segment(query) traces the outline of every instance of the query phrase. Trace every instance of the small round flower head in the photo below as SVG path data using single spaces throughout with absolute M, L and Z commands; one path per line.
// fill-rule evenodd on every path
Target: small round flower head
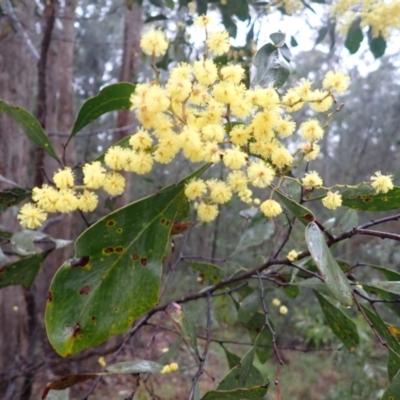
M 192 90 L 188 101 L 194 105 L 201 106 L 205 104 L 209 100 L 210 96 L 207 91 L 206 87 L 200 84 L 195 84 L 192 88 Z
M 304 160 L 308 162 L 311 161 L 315 160 L 318 156 L 320 152 L 320 147 L 317 143 L 313 142 L 312 143 L 308 143 L 301 145 L 300 144 L 300 149 L 303 151 L 304 155 Z
M 323 135 L 323 130 L 318 120 L 314 119 L 307 119 L 309 120 L 305 121 L 301 124 L 299 129 L 301 134 L 302 139 L 309 141 L 314 141 L 322 139 Z
M 231 189 L 225 182 L 221 181 L 208 181 L 210 192 L 210 197 L 214 202 L 218 204 L 222 204 L 226 203 L 230 200 L 232 196 L 232 192 Z
M 105 192 L 113 196 L 121 195 L 124 191 L 125 187 L 125 180 L 124 176 L 117 172 L 113 171 L 106 174 L 106 178 L 103 184 L 103 188 Z
M 233 148 L 231 149 L 227 149 L 224 154 L 223 159 L 224 164 L 229 168 L 233 170 L 236 170 L 241 168 L 246 165 L 247 155 L 247 154 L 241 151 L 241 150 L 237 148 Z
M 273 305 L 277 307 L 281 305 L 281 301 L 279 299 L 275 298 L 274 298 L 272 302 Z
M 195 200 L 196 198 L 200 198 L 203 196 L 207 193 L 207 186 L 205 182 L 203 180 L 199 179 L 196 179 L 192 180 L 186 185 L 184 193 L 189 200 Z
M 323 88 L 328 90 L 330 91 L 334 91 L 340 94 L 347 90 L 349 83 L 350 79 L 348 75 L 342 72 L 338 72 L 328 71 L 324 79 L 322 84 Z
M 201 27 L 205 27 L 209 26 L 213 22 L 211 17 L 208 15 L 206 15 L 202 14 L 195 19 L 194 24 L 196 26 Z
M 209 204 L 202 202 L 198 205 L 197 210 L 197 214 L 200 221 L 205 222 L 210 222 L 214 220 L 215 220 L 218 215 L 219 211 L 218 210 L 218 206 L 215 204 Z
M 151 171 L 153 164 L 153 159 L 151 155 L 147 153 L 141 152 L 134 154 L 132 164 L 129 170 L 138 174 L 141 175 L 145 174 Z
M 276 105 L 280 102 L 279 96 L 275 89 L 271 88 L 263 88 L 257 87 L 252 91 L 247 91 L 247 95 L 250 101 L 255 105 L 261 107 L 267 107 Z
M 246 98 L 242 98 L 238 97 L 240 98 L 235 98 L 233 102 L 230 104 L 231 110 L 232 115 L 238 118 L 243 119 L 247 117 L 251 114 L 252 108 L 252 104 Z
M 87 190 L 84 190 L 84 191 L 80 196 L 78 200 L 78 209 L 79 209 L 84 212 L 88 212 L 93 211 L 96 207 L 98 203 L 98 196 L 94 193 Z
M 295 261 L 298 257 L 299 253 L 296 250 L 292 250 L 288 253 L 287 258 L 290 262 L 291 262 Z
M 293 158 L 289 151 L 284 147 L 280 146 L 273 151 L 271 155 L 271 160 L 273 164 L 280 168 L 287 166 L 285 165 L 289 165 L 293 162 Z
M 55 184 L 58 189 L 66 189 L 74 186 L 74 176 L 72 171 L 70 167 L 66 167 L 62 170 L 58 170 L 58 172 L 54 174 L 53 179 L 53 180 Z
M 294 87 L 294 91 L 298 93 L 298 94 L 302 100 L 307 101 L 309 100 L 312 92 L 311 89 L 312 82 L 307 79 L 303 78 L 299 81 L 298 86 Z
M 253 202 L 252 195 L 253 194 L 251 190 L 247 189 L 246 189 L 239 192 L 238 191 L 238 195 L 241 200 L 242 201 L 247 204 L 251 204 Z
M 212 163 L 218 163 L 221 159 L 220 155 L 221 153 L 220 147 L 219 147 L 217 142 L 206 142 L 203 148 L 203 155 L 204 161 Z
M 219 56 L 224 54 L 228 52 L 230 48 L 230 42 L 229 33 L 225 30 L 224 30 L 220 32 L 214 32 L 209 34 L 209 38 L 206 41 L 209 50 L 213 52 L 215 56 Z
M 129 143 L 133 150 L 145 150 L 151 147 L 153 142 L 153 140 L 150 135 L 145 129 L 141 128 L 139 128 L 137 132 L 129 138 Z
M 323 185 L 323 181 L 320 177 L 317 171 L 311 171 L 307 173 L 306 174 L 302 180 L 305 189 L 309 190 L 315 188 L 317 188 Z
M 57 209 L 56 206 L 58 199 L 58 191 L 52 187 L 46 184 L 44 184 L 41 188 L 35 187 L 32 191 L 32 200 L 36 202 L 38 207 L 43 210 L 49 212 L 56 212 Z
M 313 91 L 310 97 L 311 102 L 309 103 L 312 110 L 316 112 L 324 112 L 330 109 L 333 103 L 333 99 L 331 95 L 326 91 L 316 90 L 314 91 Z
M 193 68 L 193 72 L 196 78 L 201 85 L 208 86 L 213 84 L 218 78 L 218 71 L 217 67 L 212 59 L 203 60 L 194 62 Z
M 140 46 L 144 53 L 151 56 L 163 56 L 166 52 L 168 48 L 168 42 L 165 35 L 162 31 L 157 29 L 152 28 L 143 34 L 140 42 Z
M 371 185 L 376 191 L 376 193 L 386 193 L 394 187 L 391 175 L 382 175 L 380 171 L 374 173 L 376 174 L 370 177 L 372 182 Z
M 338 192 L 334 192 L 328 191 L 327 196 L 321 200 L 324 206 L 325 207 L 333 210 L 341 206 L 342 202 L 342 197 Z
M 275 125 L 275 130 L 278 134 L 280 137 L 285 138 L 291 136 L 294 132 L 296 128 L 296 124 L 291 118 L 288 114 L 283 118 L 279 118 Z
M 171 373 L 172 372 L 174 372 L 178 371 L 179 367 L 179 365 L 178 364 L 174 362 L 174 363 L 169 364 L 170 368 Z
M 247 188 L 248 179 L 243 171 L 233 171 L 227 175 L 227 182 L 228 184 L 234 192 L 240 192 L 246 190 Z
M 233 102 L 235 100 L 236 96 L 235 88 L 233 84 L 229 82 L 225 82 L 223 81 L 214 85 L 212 93 L 214 98 L 221 103 L 225 104 L 229 104 Z
M 249 180 L 254 187 L 264 188 L 271 184 L 275 176 L 275 171 L 268 165 L 261 161 L 259 161 L 251 164 L 247 169 L 247 173 Z
M 231 142 L 236 145 L 239 146 L 243 146 L 247 144 L 247 143 L 250 138 L 250 132 L 245 125 L 241 124 L 237 125 L 235 125 L 232 129 L 229 134 Z
M 58 212 L 66 213 L 70 213 L 78 209 L 79 201 L 74 191 L 70 189 L 64 189 L 59 191 L 58 196 L 58 200 L 56 204 L 56 208 Z
M 205 126 L 204 126 L 202 130 L 202 136 L 203 140 L 207 140 L 219 142 L 223 141 L 225 133 L 225 129 L 222 125 L 218 124 L 209 124 Z
M 47 213 L 42 210 L 42 209 L 31 203 L 27 203 L 21 207 L 17 219 L 20 220 L 20 224 L 24 227 L 30 229 L 35 229 L 41 226 L 47 217 Z
M 299 95 L 294 89 L 295 88 L 290 88 L 287 92 L 283 97 L 282 100 L 283 104 L 288 112 L 294 112 L 299 110 L 303 106 L 304 102 L 302 98 Z
M 125 167 L 126 161 L 126 154 L 125 149 L 119 146 L 113 146 L 108 149 L 108 150 L 105 155 L 104 160 L 105 164 L 112 169 L 116 171 L 121 170 Z
M 160 372 L 162 374 L 167 374 L 171 372 L 171 370 L 170 365 L 165 365 Z
M 99 189 L 103 184 L 105 176 L 106 171 L 99 161 L 95 161 L 91 163 L 87 163 L 82 167 L 83 175 L 83 182 L 86 187 L 90 189 Z
M 282 208 L 279 203 L 274 200 L 270 199 L 269 199 L 260 204 L 260 209 L 267 218 L 273 218 L 279 215 L 283 212 Z
M 239 65 L 231 64 L 221 68 L 220 72 L 223 79 L 223 80 L 234 84 L 238 84 L 243 80 L 245 72 L 243 68 Z
M 286 306 L 282 305 L 279 309 L 280 314 L 285 315 L 288 313 L 288 308 Z

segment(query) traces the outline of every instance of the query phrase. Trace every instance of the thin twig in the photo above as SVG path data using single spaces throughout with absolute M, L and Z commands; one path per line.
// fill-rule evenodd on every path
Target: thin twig
M 373 331 L 378 340 L 381 344 L 383 346 L 389 349 L 388 344 L 382 338 L 377 331 L 373 324 L 365 313 L 360 304 L 354 292 L 353 293 L 353 298 L 355 302 L 358 309 L 363 316 L 365 320 Z
M 193 378 L 193 383 L 189 395 L 188 400 L 193 400 L 195 393 L 196 385 L 200 377 L 204 372 L 204 367 L 208 352 L 209 348 L 209 345 L 211 341 L 211 294 L 208 294 L 207 299 L 207 312 L 206 335 L 206 341 L 203 352 L 199 360 L 200 361 L 197 373 Z

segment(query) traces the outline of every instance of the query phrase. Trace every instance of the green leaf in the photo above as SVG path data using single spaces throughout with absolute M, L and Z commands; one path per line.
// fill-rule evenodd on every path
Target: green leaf
M 229 369 L 233 369 L 235 367 L 240 364 L 240 357 L 235 354 L 234 354 L 227 350 L 225 346 L 222 343 L 220 344 L 224 351 L 227 358 Z
M 298 45 L 298 43 L 295 37 L 293 36 L 291 36 L 291 38 L 290 43 L 291 47 L 297 47 Z
M 400 355 L 394 351 L 390 348 L 389 347 L 388 351 L 387 370 L 389 382 L 393 380 L 400 369 Z
M 52 345 L 60 355 L 65 356 L 73 354 L 86 348 L 95 346 L 113 335 L 125 332 L 134 321 L 157 304 L 160 286 L 161 268 L 173 221 L 182 203 L 187 202 L 184 192 L 185 180 L 178 184 L 170 186 L 153 195 L 128 205 L 107 215 L 89 228 L 75 242 L 75 257 L 64 263 L 54 276 L 50 289 L 45 318 L 48 337 Z M 186 179 L 201 175 L 209 166 L 205 165 Z
M 364 264 L 362 265 L 367 266 L 376 270 L 380 272 L 385 276 L 388 281 L 400 281 L 400 272 L 395 271 L 391 269 L 385 268 L 380 266 L 369 264 Z
M 243 357 L 240 361 L 240 363 L 231 369 L 225 377 L 220 383 L 217 388 L 217 390 L 228 390 L 246 387 L 247 380 L 250 374 L 250 371 L 253 366 L 254 352 L 254 347 L 252 347 Z
M 334 234 L 337 234 L 342 233 L 351 229 L 357 226 L 358 224 L 358 215 L 356 211 L 352 209 L 348 209 L 340 219 L 338 223 L 334 228 Z
M 232 368 L 219 384 L 216 391 L 221 391 L 242 388 L 249 388 L 254 386 L 254 381 L 257 380 L 259 385 L 264 384 L 262 375 L 260 373 L 253 365 L 253 361 L 255 352 L 255 348 L 253 347 L 244 355 L 239 364 Z
M 248 389 L 219 390 L 213 390 L 206 393 L 200 400 L 218 400 L 231 399 L 235 399 L 242 400 L 240 399 L 259 400 L 264 398 L 268 388 L 269 382 L 265 385 L 256 386 Z
M 341 302 L 345 306 L 350 306 L 353 304 L 352 291 L 348 280 L 340 267 L 332 255 L 325 241 L 324 235 L 315 222 L 311 222 L 306 229 L 306 239 L 307 245 L 312 257 L 318 268 L 322 277 L 333 294 L 335 298 Z
M 130 96 L 135 92 L 135 85 L 127 82 L 123 82 L 121 83 L 111 84 L 100 91 L 98 95 L 87 100 L 85 102 L 82 106 L 79 111 L 70 135 L 67 141 L 67 143 L 81 130 L 86 126 L 104 114 L 112 111 L 121 110 L 129 110 L 131 106 Z
M 27 198 L 31 197 L 31 192 L 29 189 L 19 188 L 11 188 L 13 189 L 8 189 L 1 192 L 0 193 L 0 213 L 5 211 L 6 209 L 19 203 Z
M 160 373 L 164 365 L 152 361 L 144 360 L 134 360 L 132 361 L 127 361 L 114 364 L 107 367 L 106 369 L 108 372 L 125 374 L 146 373 Z
M 349 51 L 351 54 L 355 54 L 359 49 L 362 41 L 363 39 L 363 34 L 360 25 L 361 20 L 359 16 L 353 20 L 353 21 L 348 31 L 347 36 L 345 42 L 345 46 Z
M 400 369 L 400 344 L 396 337 L 391 334 L 386 324 L 379 315 L 373 311 L 368 307 L 362 304 L 360 304 L 363 310 L 367 317 L 383 340 L 385 340 L 389 348 L 388 359 L 388 372 L 389 380 L 392 380 L 395 375 L 397 374 Z
M 248 248 L 253 247 L 259 245 L 263 243 L 272 237 L 275 231 L 275 224 L 270 220 L 265 221 L 265 217 L 258 223 L 251 227 L 242 235 L 236 248 L 234 254 L 239 253 Z
M 327 26 L 325 26 L 319 29 L 317 38 L 315 42 L 315 45 L 317 45 L 321 43 L 323 41 L 327 34 L 329 29 L 329 25 Z
M 360 304 L 367 317 L 373 325 L 376 330 L 381 337 L 385 340 L 390 348 L 396 353 L 400 355 L 400 344 L 396 337 L 392 335 L 388 328 L 387 324 L 383 321 L 380 315 L 373 311 L 368 307 L 363 304 Z
M 389 385 L 386 389 L 382 397 L 381 396 L 381 400 L 399 400 L 400 398 L 400 371 L 398 371 Z
M 237 319 L 237 310 L 233 301 L 230 295 L 222 295 L 213 298 L 213 309 L 215 317 L 220 324 L 227 324 L 232 326 Z
M 263 364 L 269 359 L 273 352 L 273 339 L 272 334 L 269 328 L 264 325 L 256 338 L 254 342 L 255 343 L 256 353 L 258 357 L 260 362 Z
M 158 363 L 162 365 L 165 365 L 169 360 L 174 359 L 175 359 L 183 342 L 183 337 L 182 335 L 177 338 L 175 342 L 166 352 L 162 353 L 162 356 L 158 359 Z
M 217 283 L 223 278 L 224 274 L 224 272 L 222 268 L 216 265 L 209 263 L 193 262 L 188 263 L 194 272 L 199 272 L 200 274 L 199 276 L 204 280 L 208 281 L 212 284 L 216 284 Z
M 398 281 L 377 281 L 365 283 L 360 282 L 361 285 L 365 288 L 376 289 L 400 296 L 400 280 Z
M 7 114 L 17 123 L 18 123 L 26 135 L 29 139 L 55 159 L 61 164 L 55 152 L 53 147 L 41 125 L 37 119 L 25 109 L 17 106 L 13 106 L 6 103 L 0 100 L 0 113 L 2 112 Z
M 251 340 L 255 347 L 256 354 L 259 359 L 261 363 L 265 363 L 273 353 L 272 335 L 268 327 L 265 325 L 266 319 L 265 315 L 261 313 L 255 313 L 249 321 L 245 326 L 247 330 L 248 329 Z M 272 327 L 273 325 L 272 320 L 268 320 Z
M 368 40 L 370 51 L 371 51 L 375 58 L 379 58 L 383 56 L 385 52 L 387 44 L 384 38 L 380 35 L 377 37 L 372 37 L 372 29 L 370 28 L 368 32 Z
M 22 259 L 13 263 L 0 268 L 0 288 L 13 285 L 20 285 L 26 288 L 29 288 L 35 279 L 42 265 L 44 260 L 51 251 L 51 250 L 44 252 L 28 257 Z
M 315 215 L 308 209 L 297 202 L 278 189 L 274 192 L 281 201 L 286 209 L 298 219 L 302 224 L 306 226 L 312 221 L 316 219 Z
M 325 317 L 327 323 L 331 329 L 338 339 L 342 341 L 346 348 L 351 352 L 355 351 L 355 349 L 359 342 L 359 337 L 356 324 L 341 310 L 334 306 L 330 300 L 326 298 L 315 290 L 315 294 L 319 302 Z
M 195 322 L 191 313 L 188 309 L 187 307 L 186 307 L 182 309 L 182 331 L 184 338 L 189 341 L 188 342 L 191 347 L 195 352 L 198 357 L 200 357 L 197 344 L 197 331 Z
M 381 193 L 377 194 L 371 186 L 367 185 L 363 185 L 357 189 L 349 189 L 342 193 L 342 205 L 346 207 L 358 210 L 371 211 L 386 211 L 400 208 L 400 187 L 396 186 L 387 193 Z
M 238 311 L 238 321 L 244 324 L 247 324 L 253 316 L 258 310 L 261 305 L 261 299 L 259 290 L 255 290 L 254 292 L 250 294 L 246 297 L 240 303 L 240 307 Z
M 277 47 L 281 47 L 284 45 L 286 38 L 286 34 L 281 32 L 275 32 L 277 33 L 273 33 L 269 36 L 273 44 Z

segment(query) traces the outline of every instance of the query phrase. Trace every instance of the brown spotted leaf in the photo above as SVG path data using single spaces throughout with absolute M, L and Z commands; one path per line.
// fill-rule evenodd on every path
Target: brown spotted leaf
M 87 229 L 75 242 L 75 257 L 65 262 L 57 272 L 51 284 L 45 319 L 48 337 L 55 350 L 61 355 L 65 357 L 103 342 L 112 336 L 126 331 L 134 321 L 157 304 L 160 286 L 161 268 L 172 225 L 183 204 L 188 203 L 183 191 L 187 179 L 178 184 L 171 186 L 151 196 L 128 205 L 109 214 Z M 200 175 L 209 166 L 205 166 L 186 179 Z

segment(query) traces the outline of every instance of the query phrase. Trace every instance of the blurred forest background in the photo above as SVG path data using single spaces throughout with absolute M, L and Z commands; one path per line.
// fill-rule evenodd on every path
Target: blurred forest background
M 61 153 L 78 109 L 84 100 L 97 94 L 104 85 L 119 81 L 144 81 L 153 77 L 149 62 L 139 49 L 140 34 L 145 25 L 154 24 L 164 29 L 171 40 L 169 52 L 158 64 L 163 74 L 176 63 L 201 57 L 201 48 L 193 34 L 192 24 L 196 11 L 203 11 L 205 2 L 189 3 L 182 0 L 107 0 L 3 0 L 0 5 L 0 98 L 11 104 L 22 106 L 38 117 L 57 151 Z M 328 69 L 347 69 L 351 77 L 351 85 L 347 95 L 340 98 L 346 105 L 331 121 L 321 145 L 321 155 L 313 164 L 328 185 L 338 182 L 351 184 L 368 179 L 376 170 L 400 176 L 400 51 L 393 38 L 383 58 L 375 61 L 364 46 L 353 56 L 344 47 L 344 38 L 331 32 L 329 11 L 316 3 L 311 3 L 316 13 L 306 8 L 295 17 L 288 17 L 283 9 L 266 10 L 264 2 L 249 2 L 228 0 L 208 4 L 208 9 L 235 38 L 229 57 L 249 67 L 255 50 L 267 41 L 271 25 L 285 32 L 289 20 L 293 31 L 288 39 L 292 49 L 291 77 L 281 91 L 305 76 L 319 83 Z M 387 379 L 383 368 L 385 357 L 365 339 L 354 354 L 346 353 L 328 328 L 320 327 L 323 316 L 318 304 L 304 293 L 294 299 L 277 294 L 272 286 L 268 290 L 268 299 L 278 298 L 290 311 L 281 316 L 278 307 L 272 310 L 285 363 L 281 377 L 282 394 L 284 399 L 377 399 Z M 121 343 L 122 337 L 113 338 L 105 344 L 65 360 L 57 356 L 47 342 L 43 324 L 43 315 L 49 283 L 56 270 L 73 253 L 73 246 L 53 252 L 47 259 L 38 278 L 29 290 L 14 285 L 0 290 L 0 399 L 38 399 L 47 381 L 71 372 L 101 370 L 98 359 L 110 355 Z M 271 222 L 249 226 L 243 204 L 234 201 L 222 209 L 221 215 L 215 223 L 194 227 L 185 241 L 184 254 L 209 258 L 228 269 L 238 265 L 247 268 L 259 264 L 260 250 L 265 255 L 273 246 L 277 227 Z M 5 114 L 0 114 L 0 174 L 26 187 L 40 184 L 55 170 L 54 160 L 32 146 L 17 126 Z M 98 156 L 111 144 L 134 131 L 136 122 L 129 111 L 102 116 L 76 137 L 65 153 L 66 163 L 71 166 L 80 165 Z M 385 263 L 400 271 L 400 244 L 371 238 L 358 237 L 334 250 L 338 256 L 344 254 L 353 262 Z M 129 191 L 112 206 L 104 200 L 103 212 L 142 197 L 188 174 L 194 167 L 183 161 L 166 166 L 160 165 L 144 178 L 130 179 Z M 120 356 L 121 360 L 145 355 L 149 359 L 161 358 L 163 347 L 172 347 L 176 338 L 166 322 L 159 317 L 133 338 Z M 184 374 L 191 369 L 189 355 L 181 352 L 178 356 L 181 373 L 156 379 L 147 391 L 160 399 L 184 399 L 191 382 Z M 164 302 L 180 293 L 200 290 L 203 284 L 188 264 L 176 268 L 163 295 Z M 85 229 L 85 223 L 79 215 L 52 218 L 42 228 L 54 237 L 67 239 L 75 237 Z M 246 339 L 240 326 L 228 332 L 224 330 L 224 319 L 234 318 L 235 309 L 226 304 L 223 316 L 213 316 L 213 331 L 216 338 L 224 336 L 226 348 L 241 352 L 237 341 Z M 224 351 L 218 343 L 211 343 L 211 360 L 202 379 L 202 388 L 211 388 L 227 367 Z M 129 379 L 107 378 L 101 382 L 92 399 L 124 399 L 129 393 Z M 16 208 L 1 215 L 0 231 L 17 231 Z M 298 226 L 287 248 L 304 249 L 302 228 Z M 275 376 L 276 363 L 272 358 L 267 364 L 258 366 L 266 375 Z M 83 384 L 72 389 L 71 398 L 81 398 L 91 385 Z M 357 317 L 356 321 L 364 338 L 373 336 L 365 322 Z M 204 315 L 204 305 L 201 301 L 193 305 L 193 312 L 200 322 Z M 333 214 L 326 211 L 326 219 L 340 219 L 345 212 L 339 210 Z M 101 207 L 90 219 L 96 220 L 102 213 Z M 266 398 L 276 399 L 272 388 Z M 166 268 L 173 263 L 173 253 L 166 263 Z M 181 249 L 183 239 L 177 239 L 176 246 Z M 227 63 L 229 59 L 221 58 L 218 62 Z M 165 325 L 165 331 L 153 329 Z M 221 174 L 216 166 L 214 174 Z M 391 228 L 398 231 L 398 223 Z M 0 181 L 2 189 L 8 186 Z

